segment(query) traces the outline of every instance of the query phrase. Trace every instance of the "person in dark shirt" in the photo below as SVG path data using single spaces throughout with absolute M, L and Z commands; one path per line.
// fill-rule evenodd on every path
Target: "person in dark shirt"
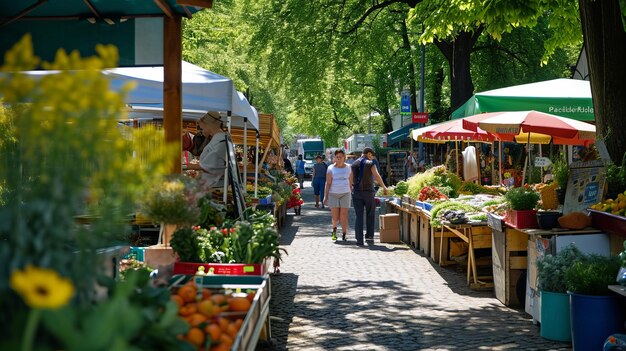
M 285 155 L 283 159 L 284 165 L 284 169 L 285 171 L 290 173 L 293 174 L 294 172 L 292 165 L 289 159 L 288 159 Z
M 356 214 L 355 231 L 356 245 L 363 246 L 364 242 L 363 228 L 364 212 L 365 210 L 366 230 L 365 239 L 369 244 L 373 243 L 374 235 L 375 211 L 375 198 L 374 179 L 383 189 L 386 195 L 387 189 L 376 167 L 377 163 L 374 159 L 375 153 L 373 149 L 366 147 L 363 151 L 361 157 L 351 164 L 352 176 L 354 181 L 352 191 L 352 198 Z
M 313 168 L 312 177 L 312 183 L 314 191 L 316 204 L 314 205 L 317 209 L 320 205 L 321 200 L 321 208 L 324 208 L 324 192 L 326 180 L 326 174 L 328 167 L 323 161 L 321 154 L 316 157 L 316 162 Z

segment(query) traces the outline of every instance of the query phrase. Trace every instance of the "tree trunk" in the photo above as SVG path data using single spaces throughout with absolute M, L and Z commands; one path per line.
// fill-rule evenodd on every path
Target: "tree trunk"
M 474 88 L 470 68 L 470 55 L 473 47 L 476 41 L 482 32 L 482 26 L 473 33 L 467 32 L 460 32 L 453 42 L 449 42 L 435 41 L 435 44 L 446 58 L 448 62 L 450 70 L 451 102 L 451 110 L 454 111 L 469 99 L 474 92 Z
M 579 6 L 581 17 L 583 33 L 589 68 L 591 86 L 598 139 L 604 139 L 609 153 L 613 161 L 619 164 L 626 149 L 626 144 L 622 141 L 626 140 L 626 128 L 622 128 L 626 114 L 626 99 L 624 99 L 624 92 L 626 81 L 626 67 L 623 63 L 626 53 L 626 35 L 621 18 L 619 0 L 579 0 Z

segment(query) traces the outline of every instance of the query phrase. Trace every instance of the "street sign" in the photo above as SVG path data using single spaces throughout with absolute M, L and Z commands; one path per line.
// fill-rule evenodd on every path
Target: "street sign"
M 401 110 L 400 114 L 403 115 L 411 115 L 411 109 L 410 92 L 407 90 L 403 90 L 401 93 Z
M 429 114 L 425 112 L 413 112 L 412 115 L 412 122 L 415 123 L 426 123 L 428 122 Z

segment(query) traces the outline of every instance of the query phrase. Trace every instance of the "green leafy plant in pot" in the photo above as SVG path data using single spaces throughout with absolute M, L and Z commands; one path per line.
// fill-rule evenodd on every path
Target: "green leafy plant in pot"
M 513 226 L 517 228 L 537 228 L 537 221 L 535 208 L 539 202 L 540 196 L 539 194 L 529 187 L 524 186 L 524 187 L 513 188 L 504 195 L 509 207 L 509 211 L 507 211 L 507 221 Z
M 620 301 L 616 295 L 610 292 L 608 285 L 614 284 L 616 275 L 620 267 L 620 263 L 617 257 L 609 257 L 597 255 L 589 255 L 577 259 L 567 270 L 565 274 L 566 283 L 570 297 L 572 343 L 574 350 L 591 350 L 601 348 L 606 336 L 621 331 L 623 327 L 623 309 L 620 305 Z
M 552 340 L 566 342 L 571 341 L 569 296 L 567 293 L 567 286 L 565 278 L 565 272 L 577 259 L 583 255 L 579 249 L 571 244 L 554 255 L 547 255 L 542 257 L 537 260 L 538 286 L 541 293 L 541 336 L 547 339 Z

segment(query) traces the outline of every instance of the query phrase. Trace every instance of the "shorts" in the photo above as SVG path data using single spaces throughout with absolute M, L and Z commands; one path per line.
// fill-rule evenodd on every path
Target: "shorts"
M 312 184 L 313 186 L 314 191 L 314 195 L 320 195 L 324 193 L 325 189 L 325 183 L 326 179 L 324 178 L 313 178 Z
M 330 193 L 328 196 L 328 204 L 330 208 L 350 208 L 351 206 L 351 194 L 352 193 L 349 192 L 345 193 Z

